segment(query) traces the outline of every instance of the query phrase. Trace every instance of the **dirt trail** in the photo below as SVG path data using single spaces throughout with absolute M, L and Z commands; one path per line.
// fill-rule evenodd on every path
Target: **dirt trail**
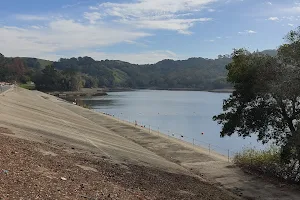
M 50 199 L 49 195 L 55 199 L 239 199 L 239 195 L 249 199 L 299 199 L 299 193 L 263 181 L 243 173 L 226 161 L 224 157 L 217 155 L 208 155 L 202 148 L 195 148 L 190 144 L 155 133 L 151 134 L 140 128 L 136 128 L 132 125 L 119 122 L 115 119 L 68 103 L 55 97 L 37 91 L 33 92 L 17 88 L 17 90 L 6 92 L 4 96 L 0 94 L 0 142 L 0 149 L 6 156 L 0 159 L 1 168 L 7 170 L 0 174 L 0 199 L 20 199 L 20 197 Z M 21 139 L 32 140 L 27 142 Z M 66 181 L 60 178 L 65 177 Z

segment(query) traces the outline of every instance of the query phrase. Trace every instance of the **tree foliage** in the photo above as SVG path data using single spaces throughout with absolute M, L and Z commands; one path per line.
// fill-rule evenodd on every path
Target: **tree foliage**
M 227 65 L 228 74 L 227 79 L 233 85 L 235 90 L 223 104 L 223 113 L 212 118 L 222 125 L 221 137 L 230 136 L 236 132 L 239 136 L 245 137 L 257 135 L 258 139 L 264 143 L 274 142 L 282 148 L 282 160 L 289 162 L 294 159 L 300 160 L 300 135 L 298 127 L 300 127 L 300 59 L 300 30 L 290 32 L 286 38 L 288 43 L 281 46 L 278 51 L 278 55 L 274 57 L 259 53 L 250 53 L 244 49 L 234 50 L 231 63 Z
M 45 90 L 74 90 L 80 88 L 77 86 L 90 87 L 106 87 L 110 88 L 119 87 L 141 88 L 162 89 L 182 88 L 204 90 L 228 88 L 231 87 L 226 80 L 226 74 L 225 65 L 231 61 L 230 56 L 220 56 L 216 59 L 192 58 L 185 60 L 176 61 L 172 60 L 164 60 L 155 64 L 147 65 L 137 65 L 115 60 L 108 60 L 96 61 L 89 57 L 84 57 L 65 59 L 64 57 L 57 62 L 51 62 L 34 58 L 5 58 L 3 55 L 0 59 L 0 80 L 25 82 L 31 80 L 37 81 L 38 88 Z M 49 65 L 53 67 L 55 77 L 50 78 L 47 74 L 51 72 L 42 71 Z M 2 66 L 1 62 L 5 63 Z

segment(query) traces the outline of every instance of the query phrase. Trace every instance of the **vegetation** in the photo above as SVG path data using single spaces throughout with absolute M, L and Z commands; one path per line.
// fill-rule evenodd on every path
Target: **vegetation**
M 274 147 L 270 148 L 265 150 L 246 149 L 234 156 L 234 163 L 245 170 L 250 171 L 267 176 L 272 178 L 276 178 L 293 183 L 296 183 L 300 181 L 299 178 L 300 178 L 297 165 L 298 163 L 295 159 L 291 162 L 287 163 L 282 162 L 281 157 L 280 148 Z
M 37 89 L 46 91 L 59 90 L 77 90 L 81 87 L 85 87 L 89 88 L 94 87 L 123 88 L 141 88 L 164 89 L 181 88 L 203 90 L 229 88 L 232 86 L 227 83 L 225 65 L 231 61 L 231 58 L 227 56 L 220 56 L 216 59 L 192 58 L 180 61 L 168 60 L 164 60 L 155 64 L 149 65 L 136 65 L 125 62 L 108 60 L 96 61 L 89 57 L 84 57 L 65 59 L 61 59 L 57 62 L 53 62 L 34 58 L 7 58 L 1 55 L 0 62 L 0 80 L 7 81 L 15 81 L 26 84 L 29 81 L 34 81 L 36 85 Z
M 30 83 L 29 81 L 28 83 L 22 84 L 20 84 L 20 87 L 26 89 L 31 90 L 35 90 L 36 89 L 35 85 Z
M 108 60 L 96 61 L 89 57 L 83 57 L 66 59 L 62 58 L 57 62 L 53 62 L 35 58 L 7 58 L 2 55 L 0 57 L 0 80 L 7 81 L 15 81 L 26 84 L 29 81 L 35 81 L 37 89 L 47 91 L 58 90 L 77 90 L 81 87 L 89 88 L 94 87 L 123 88 L 131 88 L 138 89 L 142 88 L 157 89 L 176 89 L 199 90 L 226 89 L 231 88 L 231 84 L 226 81 L 226 71 L 225 66 L 232 61 L 230 56 L 226 55 L 224 56 L 220 55 L 217 59 L 191 58 L 187 60 L 181 60 L 177 61 L 171 60 L 164 60 L 155 64 L 147 65 L 137 65 L 115 60 Z M 275 50 L 269 50 L 264 53 L 270 54 L 274 54 Z
M 294 166 L 289 170 L 293 170 L 293 174 L 296 174 L 297 180 L 300 174 L 300 134 L 299 132 L 300 122 L 300 35 L 300 29 L 289 33 L 286 38 L 288 44 L 284 44 L 279 48 L 277 56 L 274 57 L 257 52 L 251 53 L 243 49 L 235 50 L 232 56 L 233 61 L 226 66 L 228 73 L 227 79 L 233 86 L 235 90 L 229 98 L 223 102 L 223 113 L 213 118 L 222 125 L 221 137 L 230 136 L 235 133 L 243 137 L 247 137 L 253 135 L 257 135 L 259 141 L 266 143 L 271 141 L 277 145 L 280 149 L 280 161 L 286 166 Z

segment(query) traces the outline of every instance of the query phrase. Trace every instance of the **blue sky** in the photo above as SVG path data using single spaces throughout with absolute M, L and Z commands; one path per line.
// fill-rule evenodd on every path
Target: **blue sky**
M 174 0 L 67 0 L 53 0 L 49 1 L 33 0 L 11 0 L 1 2 L 0 23 L 0 52 L 6 56 L 25 56 L 36 57 L 53 60 L 57 60 L 62 57 L 90 56 L 97 60 L 108 59 L 124 60 L 133 63 L 154 63 L 163 59 L 185 59 L 191 57 L 200 57 L 215 58 L 221 54 L 230 54 L 234 48 L 246 48 L 252 51 L 257 50 L 274 49 L 284 42 L 283 37 L 291 30 L 297 28 L 300 18 L 300 1 L 288 0 Z

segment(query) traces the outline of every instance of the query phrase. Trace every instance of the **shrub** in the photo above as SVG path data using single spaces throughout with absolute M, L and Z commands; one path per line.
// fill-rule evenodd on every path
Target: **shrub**
M 275 178 L 284 180 L 289 182 L 300 183 L 300 171 L 299 160 L 292 160 L 288 163 L 281 161 L 281 150 L 278 148 L 273 146 L 265 150 L 245 149 L 241 152 L 236 154 L 234 158 L 234 163 L 240 167 L 244 169 L 248 170 L 267 176 Z

